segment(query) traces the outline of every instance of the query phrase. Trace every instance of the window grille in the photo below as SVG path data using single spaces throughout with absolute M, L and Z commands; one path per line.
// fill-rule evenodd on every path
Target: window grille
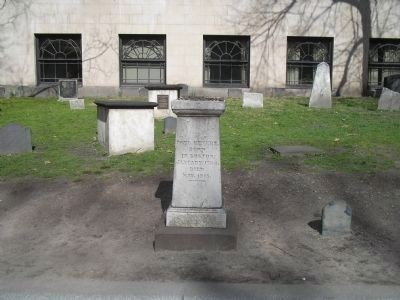
M 120 76 L 122 85 L 133 85 L 156 84 L 165 84 L 166 61 L 165 46 L 165 36 L 157 35 L 120 35 Z
M 396 74 L 400 74 L 400 39 L 370 39 L 369 63 L 368 68 L 368 84 L 370 89 L 374 89 L 383 86 L 383 81 L 385 77 Z
M 290 86 L 312 85 L 317 67 L 319 63 L 324 62 L 328 63 L 332 73 L 332 56 L 333 38 L 327 38 L 323 37 L 319 38 L 315 37 L 287 37 L 287 61 L 286 84 Z
M 204 84 L 210 86 L 226 86 L 249 87 L 249 52 L 250 38 L 247 36 L 204 36 Z
M 38 83 L 58 82 L 59 79 L 77 79 L 80 83 L 82 80 L 82 63 L 81 40 L 81 35 L 66 35 L 62 34 L 58 35 L 36 35 L 37 53 L 37 65 Z

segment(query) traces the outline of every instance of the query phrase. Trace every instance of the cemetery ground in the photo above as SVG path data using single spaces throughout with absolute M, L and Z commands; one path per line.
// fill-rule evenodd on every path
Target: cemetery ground
M 67 103 L 41 99 L 20 99 L 0 100 L 0 126 L 14 122 L 32 128 L 34 152 L 0 157 L 0 279 L 66 277 L 126 281 L 216 281 L 220 282 L 350 284 L 363 283 L 400 284 L 400 202 L 400 112 L 377 112 L 377 99 L 334 99 L 333 108 L 328 110 L 309 109 L 305 98 L 266 98 L 263 110 L 242 108 L 240 100 L 228 99 L 226 113 L 221 117 L 222 185 L 225 208 L 235 216 L 238 227 L 237 251 L 220 252 L 188 251 L 179 252 L 167 251 L 154 252 L 153 245 L 155 227 L 171 199 L 174 144 L 174 135 L 162 135 L 162 122 L 156 121 L 156 149 L 152 152 L 111 157 L 106 155 L 96 140 L 96 109 L 90 99 L 85 110 L 70 111 Z M 344 237 L 324 237 L 318 233 L 322 207 L 333 199 L 346 200 L 353 210 L 352 236 Z M 276 157 L 267 149 L 275 145 L 309 145 L 322 149 L 324 154 L 298 157 Z

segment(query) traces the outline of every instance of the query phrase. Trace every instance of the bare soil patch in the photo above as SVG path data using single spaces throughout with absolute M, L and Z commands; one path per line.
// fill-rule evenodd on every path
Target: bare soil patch
M 223 194 L 226 208 L 235 215 L 239 227 L 237 251 L 219 252 L 190 251 L 178 252 L 169 251 L 159 252 L 153 251 L 154 229 L 171 199 L 172 175 L 139 178 L 121 174 L 114 174 L 108 178 L 86 177 L 81 183 L 64 179 L 50 180 L 29 179 L 0 181 L 0 278 L 5 279 L 60 277 L 113 280 L 136 280 L 176 281 L 189 280 L 265 283 L 271 282 L 288 283 L 302 282 L 340 284 L 371 283 L 400 285 L 400 172 L 388 172 L 373 174 L 354 174 L 314 171 L 304 168 L 301 163 L 291 160 L 275 161 L 268 159 L 251 170 L 240 170 L 223 173 Z M 321 208 L 333 199 L 342 199 L 348 202 L 353 210 L 353 235 L 346 238 L 321 237 L 318 230 Z

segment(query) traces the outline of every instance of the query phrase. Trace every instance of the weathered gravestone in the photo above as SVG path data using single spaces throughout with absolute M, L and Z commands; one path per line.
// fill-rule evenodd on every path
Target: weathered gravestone
M 322 229 L 321 233 L 326 236 L 333 235 L 347 235 L 351 233 L 351 225 L 352 211 L 345 201 L 339 200 L 334 200 L 325 206 L 322 211 Z
M 243 94 L 243 107 L 258 108 L 263 108 L 263 94 L 259 93 L 255 93 L 245 92 Z
M 0 128 L 0 154 L 10 154 L 28 152 L 32 152 L 32 146 L 31 129 L 23 127 L 17 124 L 11 124 L 4 127 Z
M 400 93 L 400 74 L 394 74 L 396 75 L 391 75 L 384 78 L 384 87 L 396 92 Z
M 379 97 L 378 108 L 380 110 L 390 110 L 394 111 L 395 110 L 400 110 L 400 93 L 391 90 L 387 88 L 383 88 L 382 91 L 380 98 Z
M 76 99 L 78 95 L 78 85 L 77 80 L 63 79 L 64 80 L 59 80 L 59 101 L 66 101 L 70 99 Z
M 332 108 L 331 90 L 330 73 L 330 69 L 328 63 L 323 62 L 318 64 L 316 72 L 314 79 L 312 90 L 309 103 L 309 107 L 320 108 Z
M 231 217 L 227 218 L 227 214 L 223 206 L 221 186 L 220 143 L 219 116 L 225 111 L 225 103 L 222 98 L 185 97 L 172 102 L 172 110 L 178 117 L 177 122 L 175 148 L 175 160 L 174 175 L 171 204 L 166 213 L 166 222 L 156 230 L 155 241 L 155 249 L 182 250 L 196 249 L 211 250 L 228 250 L 236 248 L 236 231 L 234 222 Z
M 70 99 L 69 102 L 70 108 L 71 110 L 80 109 L 85 109 L 85 104 L 84 99 Z
M 145 87 L 148 91 L 148 101 L 158 103 L 158 106 L 154 108 L 154 117 L 157 119 L 165 118 L 169 116 L 173 116 L 176 117 L 172 110 L 171 106 L 171 102 L 179 98 L 180 90 L 183 88 L 179 85 L 151 85 Z
M 226 213 L 223 207 L 221 187 L 220 145 L 219 126 L 219 118 L 225 109 L 225 102 L 220 98 L 213 98 L 204 101 L 205 97 L 198 100 L 188 98 L 172 102 L 172 109 L 178 117 L 175 147 L 175 162 L 172 203 L 166 214 L 166 226 L 226 228 Z
M 168 117 L 164 119 L 164 128 L 163 133 L 166 134 L 172 134 L 176 132 L 177 120 L 176 118 L 172 117 Z

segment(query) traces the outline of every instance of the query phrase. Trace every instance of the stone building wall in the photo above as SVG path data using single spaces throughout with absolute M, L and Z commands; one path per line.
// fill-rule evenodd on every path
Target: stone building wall
M 361 94 L 362 44 L 356 44 L 363 36 L 362 14 L 354 7 L 339 0 L 247 0 L 101 0 L 9 0 L 0 10 L 0 85 L 26 94 L 39 89 L 37 85 L 35 34 L 56 33 L 82 34 L 82 66 L 83 84 L 79 91 L 81 95 L 111 95 L 138 93 L 138 88 L 120 88 L 119 55 L 119 34 L 166 34 L 166 84 L 185 84 L 189 86 L 189 93 L 223 95 L 228 93 L 228 89 L 205 88 L 203 84 L 203 35 L 249 35 L 251 39 L 250 54 L 250 89 L 276 95 L 288 93 L 306 94 L 307 90 L 292 89 L 286 86 L 286 68 L 287 36 L 317 36 L 332 37 L 334 41 L 332 78 L 334 91 L 340 86 L 340 95 L 356 96 Z M 397 22 L 400 15 L 400 4 L 398 0 L 371 1 L 371 37 L 400 38 L 400 27 Z

